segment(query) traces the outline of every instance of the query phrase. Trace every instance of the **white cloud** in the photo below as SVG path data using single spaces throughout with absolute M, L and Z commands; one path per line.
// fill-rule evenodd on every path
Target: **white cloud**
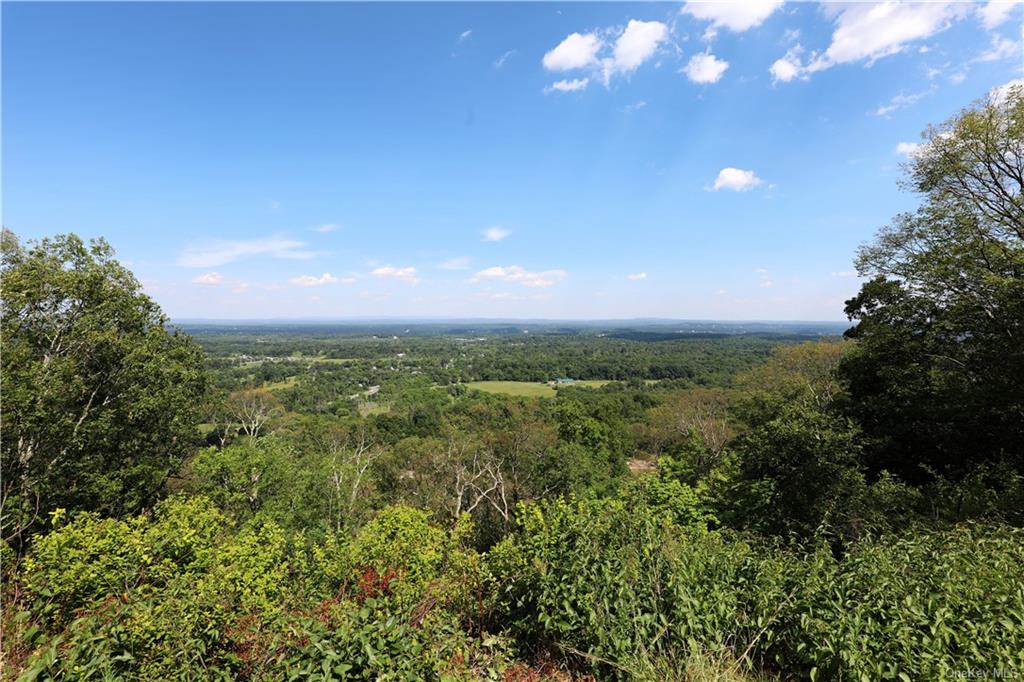
M 310 259 L 326 253 L 306 250 L 304 242 L 283 238 L 272 237 L 247 240 L 212 240 L 188 247 L 177 257 L 177 262 L 180 266 L 202 268 L 215 267 L 253 256 L 265 255 L 281 259 Z
M 626 105 L 625 110 L 626 112 L 631 113 L 639 110 L 647 106 L 647 102 L 643 100 L 640 100 L 632 104 Z
M 893 97 L 887 104 L 881 105 L 875 111 L 875 116 L 886 116 L 900 109 L 910 106 L 929 94 L 929 90 L 917 93 L 907 94 L 901 92 Z
M 626 279 L 634 281 L 646 280 L 648 276 L 646 272 L 641 272 L 637 273 L 633 273 L 626 276 Z
M 335 224 L 324 224 L 317 227 L 313 228 L 314 231 L 321 233 L 329 233 L 334 232 L 340 229 L 340 226 Z
M 664 23 L 657 21 L 642 21 L 631 19 L 623 31 L 616 40 L 612 56 L 602 61 L 606 83 L 613 73 L 631 73 L 653 56 L 659 45 L 668 38 L 668 28 Z
M 340 283 L 345 284 L 352 284 L 356 282 L 357 278 L 353 276 L 346 276 L 339 279 Z
M 311 287 L 320 286 L 328 284 L 336 283 L 340 280 L 329 273 L 324 273 L 320 276 L 304 275 L 291 278 L 288 281 L 292 284 L 305 287 Z
M 500 226 L 491 226 L 482 231 L 484 241 L 491 242 L 495 242 L 500 241 L 506 238 L 511 234 L 511 230 L 509 230 Z
M 804 65 L 790 53 L 773 64 L 772 71 L 777 81 L 791 80 L 799 75 L 803 77 L 839 64 L 866 61 L 869 66 L 879 59 L 902 52 L 911 42 L 927 38 L 946 29 L 956 20 L 964 17 L 969 9 L 967 4 L 955 2 L 900 2 L 896 0 L 885 0 L 884 2 L 835 4 L 824 5 L 824 11 L 834 18 L 835 29 L 829 47 L 822 53 L 813 53 Z
M 589 83 L 590 78 L 583 78 L 579 79 L 574 79 L 570 80 L 566 79 L 555 82 L 544 88 L 545 94 L 553 92 L 572 92 L 585 89 Z
M 921 143 L 907 142 L 899 142 L 896 147 L 896 153 L 910 159 L 917 155 L 921 150 L 923 145 Z
M 198 277 L 193 278 L 192 282 L 197 284 L 213 286 L 223 283 L 224 279 L 221 273 L 212 271 L 196 276 Z
M 685 67 L 681 71 L 692 81 L 698 83 L 714 83 L 718 81 L 729 67 L 728 61 L 721 60 L 709 53 L 701 53 L 693 56 Z
M 489 280 L 496 281 L 502 281 L 515 283 L 525 287 L 534 288 L 542 288 L 551 286 L 567 277 L 567 273 L 563 270 L 550 270 L 539 272 L 528 271 L 517 265 L 509 266 L 495 266 L 475 273 L 467 282 L 476 283 Z
M 380 278 L 391 278 L 400 280 L 409 284 L 415 284 L 419 282 L 416 269 L 415 267 L 397 267 L 388 265 L 379 267 L 369 272 L 372 276 Z
M 985 28 L 990 30 L 1000 25 L 1008 19 L 1015 7 L 1018 8 L 1024 6 L 1024 0 L 991 0 L 978 8 L 977 13 Z
M 1024 54 L 1021 41 L 1015 41 L 998 36 L 993 36 L 990 49 L 981 54 L 972 61 L 977 62 L 989 62 L 1012 58 L 1016 58 L 1020 59 Z
M 711 21 L 713 26 L 726 28 L 735 32 L 742 32 L 759 25 L 776 10 L 783 5 L 783 0 L 745 0 L 741 2 L 733 1 L 703 2 L 687 2 L 681 11 L 698 19 Z
M 784 56 L 775 61 L 769 69 L 774 82 L 788 82 L 798 77 L 806 78 L 800 59 L 803 49 L 801 45 L 798 44 L 786 51 Z
M 468 39 L 473 33 L 472 29 L 467 29 L 460 34 L 458 38 L 458 42 L 462 42 Z
M 1016 79 L 1003 85 L 992 88 L 989 93 L 990 100 L 996 105 L 1001 106 L 1006 103 L 1012 89 L 1017 89 L 1024 90 L 1024 79 Z
M 773 286 L 773 282 L 770 280 L 763 280 L 759 283 L 759 287 L 764 288 L 769 288 Z
M 517 49 L 513 49 L 505 52 L 493 62 L 493 68 L 497 69 L 501 69 L 509 59 L 518 53 Z
M 859 274 L 855 271 L 839 271 L 837 272 L 833 272 L 830 274 L 834 277 L 843 278 L 848 278 L 855 277 Z
M 669 27 L 660 21 L 642 21 L 630 18 L 613 43 L 607 43 L 595 32 L 584 34 L 572 33 L 544 56 L 542 61 L 545 68 L 554 71 L 561 71 L 586 68 L 591 70 L 593 76 L 600 69 L 602 79 L 607 86 L 613 75 L 631 73 L 653 57 L 659 46 L 669 38 Z M 564 92 L 581 90 L 589 85 L 590 77 L 559 81 L 544 89 L 546 93 L 554 91 Z M 601 51 L 610 47 L 610 51 L 602 58 L 598 58 Z M 610 36 L 614 29 L 605 29 L 603 33 Z
M 574 32 L 568 36 L 558 45 L 544 55 L 542 62 L 546 69 L 555 71 L 576 69 L 596 64 L 597 60 L 596 56 L 603 43 L 595 33 L 582 34 Z
M 719 173 L 710 189 L 715 192 L 724 189 L 736 191 L 746 191 L 762 184 L 762 179 L 757 176 L 754 171 L 728 167 L 722 169 Z
M 437 266 L 441 269 L 448 270 L 460 270 L 467 269 L 472 259 L 469 257 L 454 257 L 443 262 Z

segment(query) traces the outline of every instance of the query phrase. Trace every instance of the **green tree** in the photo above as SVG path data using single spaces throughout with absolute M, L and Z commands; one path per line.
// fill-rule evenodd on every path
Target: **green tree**
M 2 340 L 3 429 L 2 450 L 3 480 L 0 507 L 3 538 L 19 544 L 44 523 L 48 513 L 58 508 L 93 511 L 110 516 L 130 513 L 152 504 L 163 491 L 168 476 L 175 472 L 195 441 L 197 417 L 207 385 L 202 352 L 187 336 L 166 327 L 166 320 L 156 303 L 142 293 L 137 279 L 114 259 L 111 247 L 99 239 L 87 246 L 75 235 L 66 235 L 21 246 L 13 233 L 5 230 L 2 239 Z
M 859 342 L 842 364 L 842 373 L 849 384 L 851 412 L 873 443 L 867 460 L 872 471 L 891 470 L 910 482 L 922 483 L 937 475 L 957 480 L 992 461 L 1001 460 L 1020 472 L 1024 447 L 1024 115 L 1024 87 L 1005 87 L 944 123 L 925 132 L 923 144 L 907 165 L 906 187 L 922 196 L 922 205 L 914 212 L 901 214 L 858 254 L 857 267 L 861 275 L 873 277 L 846 306 L 846 314 L 858 324 L 846 334 Z

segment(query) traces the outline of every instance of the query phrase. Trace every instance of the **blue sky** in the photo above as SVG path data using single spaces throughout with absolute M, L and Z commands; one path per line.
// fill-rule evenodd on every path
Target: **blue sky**
M 25 239 L 66 232 L 108 239 L 170 316 L 180 318 L 407 316 L 572 318 L 661 317 L 701 319 L 842 319 L 842 302 L 860 286 L 851 266 L 856 246 L 917 199 L 896 188 L 904 153 L 924 129 L 1001 85 L 1022 77 L 1022 5 L 1013 2 L 823 5 L 768 1 L 738 4 L 350 3 L 280 4 L 3 4 L 3 223 Z

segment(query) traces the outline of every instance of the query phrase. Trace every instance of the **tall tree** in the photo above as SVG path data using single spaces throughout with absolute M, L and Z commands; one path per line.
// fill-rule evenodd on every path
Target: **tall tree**
M 1002 460 L 1020 471 L 1024 439 L 1024 126 L 1024 88 L 1018 85 L 997 89 L 984 100 L 925 133 L 923 142 L 907 164 L 905 185 L 922 196 L 922 204 L 915 212 L 898 215 L 857 257 L 858 272 L 872 278 L 846 306 L 847 315 L 858 323 L 847 335 L 860 341 L 841 367 L 851 391 L 851 409 L 872 442 L 869 463 L 874 470 L 889 469 L 912 481 L 926 480 L 936 473 L 956 479 L 985 461 Z
M 66 235 L 21 246 L 13 233 L 5 230 L 2 239 L 2 343 L 3 427 L 2 450 L 3 479 L 0 502 L 3 538 L 20 543 L 46 520 L 48 512 L 58 508 L 93 510 L 112 515 L 134 512 L 152 503 L 192 446 L 196 435 L 197 412 L 207 385 L 202 351 L 186 336 L 166 328 L 166 320 L 156 303 L 142 293 L 137 279 L 114 259 L 112 248 L 101 239 L 86 245 L 75 235 Z

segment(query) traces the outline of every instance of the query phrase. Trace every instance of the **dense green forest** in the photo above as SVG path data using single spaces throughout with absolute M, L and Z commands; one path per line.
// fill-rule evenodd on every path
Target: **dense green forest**
M 382 325 L 361 327 L 172 325 L 103 241 L 86 244 L 72 234 L 24 244 L 8 231 L 3 234 L 2 363 L 3 679 L 484 680 L 933 680 L 1024 676 L 1024 93 L 1019 89 L 978 103 L 930 130 L 906 169 L 906 186 L 920 198 L 918 209 L 895 217 L 857 256 L 858 271 L 868 279 L 844 310 L 851 322 L 843 338 L 816 327 L 752 329 L 529 325 Z

